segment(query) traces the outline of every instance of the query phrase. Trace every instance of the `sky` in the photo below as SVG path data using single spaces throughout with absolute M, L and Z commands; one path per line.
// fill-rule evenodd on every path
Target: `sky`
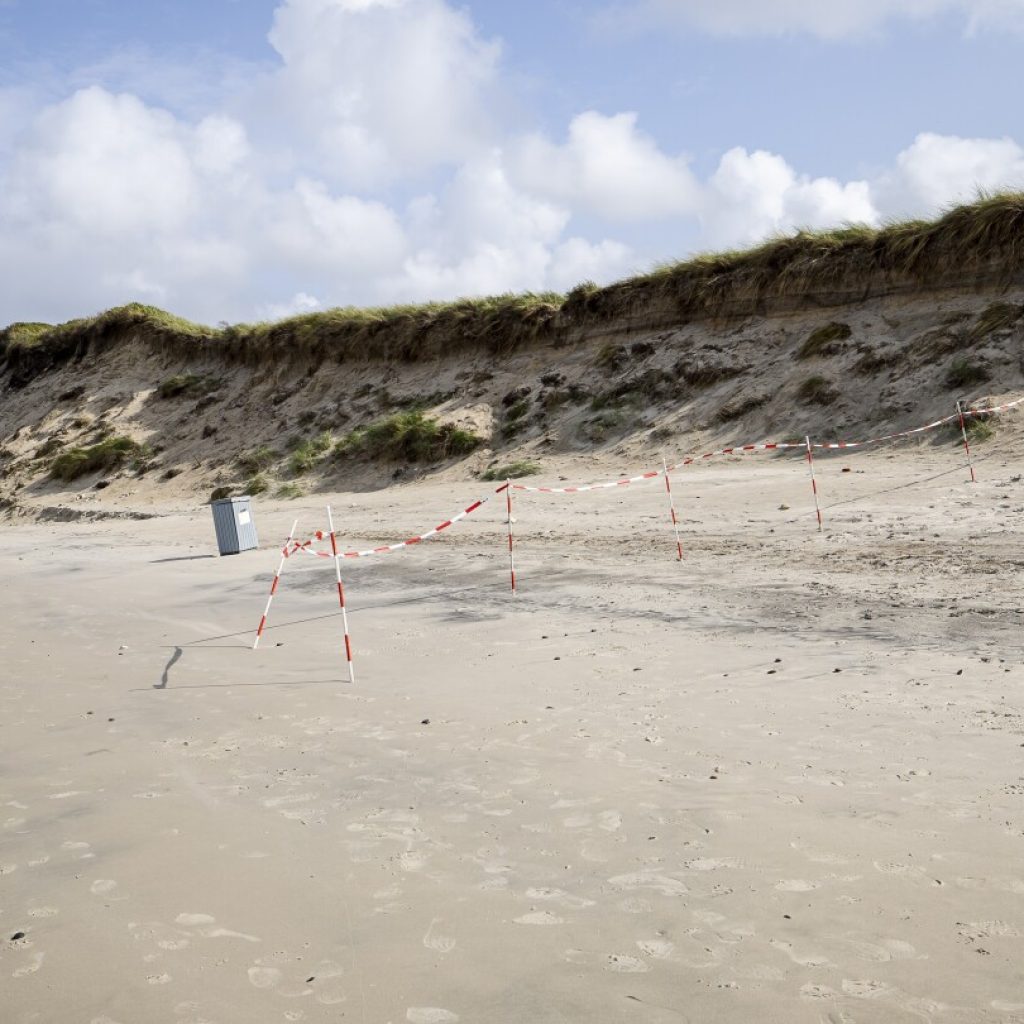
M 564 291 L 583 281 L 607 283 L 698 252 L 743 247 L 791 230 L 934 215 L 983 191 L 1024 186 L 1024 0 L 338 0 L 0 0 L 0 324 L 22 320 L 63 321 L 134 300 L 210 324 L 270 319 L 337 306 L 370 306 L 522 291 Z

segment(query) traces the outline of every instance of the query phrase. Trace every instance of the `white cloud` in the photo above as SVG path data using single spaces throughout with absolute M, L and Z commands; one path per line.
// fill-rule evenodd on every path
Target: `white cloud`
M 97 87 L 77 92 L 67 100 L 42 112 L 16 157 L 8 188 L 14 193 L 9 197 L 29 216 L 51 218 L 76 229 L 111 234 L 141 235 L 177 224 L 189 216 L 198 200 L 194 171 L 184 147 L 186 141 L 177 121 L 169 113 L 149 108 L 132 95 L 115 96 Z
M 410 223 L 416 249 L 388 285 L 395 294 L 407 300 L 546 289 L 552 253 L 571 217 L 570 210 L 518 189 L 510 182 L 502 162 L 502 154 L 495 150 L 463 166 L 440 197 L 423 197 L 410 206 Z
M 640 0 L 616 7 L 615 20 L 631 22 L 635 25 L 671 25 L 725 35 L 780 35 L 792 33 L 808 34 L 828 39 L 864 34 L 893 21 L 923 21 L 944 15 L 958 15 L 968 31 L 1007 27 L 1024 30 L 1024 0 Z
M 298 269 L 324 270 L 336 274 L 356 274 L 361 277 L 386 271 L 404 258 L 407 248 L 404 231 L 395 213 L 384 203 L 348 195 L 333 196 L 323 183 L 302 178 L 288 192 L 270 200 L 268 240 L 285 258 L 289 266 Z
M 578 237 L 572 237 L 559 244 L 553 251 L 548 274 L 547 286 L 557 291 L 566 291 L 585 281 L 607 282 L 624 277 L 643 268 L 636 265 L 636 257 L 630 247 L 618 241 L 607 239 L 595 244 Z
M 278 320 L 301 314 L 314 312 L 322 308 L 322 303 L 316 297 L 300 291 L 289 300 L 282 303 L 271 303 L 259 308 L 258 314 L 259 320 Z
M 877 223 L 878 215 L 872 202 L 869 183 L 862 181 L 843 183 L 831 178 L 812 178 L 798 175 L 782 157 L 763 151 L 748 152 L 741 148 L 735 148 L 724 154 L 709 182 L 702 219 L 705 239 L 713 246 L 745 245 L 775 234 L 803 227 L 820 228 L 848 222 Z
M 880 206 L 889 214 L 903 216 L 925 214 L 954 201 L 969 201 L 981 190 L 991 191 L 1009 187 L 1024 190 L 1024 149 L 1013 139 L 970 139 L 922 132 L 913 144 L 898 155 L 894 169 L 881 175 L 874 189 Z
M 693 212 L 699 199 L 699 187 L 684 157 L 670 157 L 660 150 L 654 140 L 636 130 L 637 114 L 629 112 L 608 116 L 590 110 L 575 117 L 570 124 L 566 143 L 558 145 L 537 134 L 522 140 L 513 150 L 512 163 L 518 180 L 534 191 L 577 205 L 612 220 L 637 221 Z
M 466 159 L 489 141 L 493 125 L 486 106 L 495 83 L 500 46 L 480 40 L 468 15 L 439 0 L 285 0 L 276 11 L 269 39 L 283 61 L 270 86 L 281 114 L 304 144 L 312 143 L 340 180 L 361 185 Z

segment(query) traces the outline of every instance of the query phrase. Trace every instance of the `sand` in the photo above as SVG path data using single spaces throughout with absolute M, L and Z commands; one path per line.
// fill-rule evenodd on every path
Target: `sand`
M 516 495 L 520 595 L 508 594 L 502 504 L 494 501 L 439 540 L 381 560 L 345 564 L 359 679 L 346 683 L 330 563 L 289 563 L 263 648 L 249 650 L 276 558 L 272 549 L 295 515 L 321 526 L 320 499 L 255 506 L 264 550 L 216 558 L 208 508 L 168 505 L 155 519 L 6 525 L 0 533 L 0 700 L 0 988 L 4 1022 L 237 1024 L 274 1021 L 447 1022 L 1024 1022 L 1024 698 L 1021 654 L 1024 462 L 1009 440 L 996 439 L 983 454 L 973 488 L 952 446 L 820 460 L 826 532 L 815 532 L 805 465 L 786 457 L 712 462 L 679 474 L 675 486 L 687 554 L 677 564 L 661 484 L 567 498 Z M 447 481 L 331 497 L 346 543 L 387 542 L 430 526 L 466 505 L 485 485 Z

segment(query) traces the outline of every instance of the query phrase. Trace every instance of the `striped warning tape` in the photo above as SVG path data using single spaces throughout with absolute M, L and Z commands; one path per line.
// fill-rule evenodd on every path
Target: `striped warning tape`
M 531 486 L 517 483 L 509 485 L 516 490 L 534 493 L 569 494 L 621 487 L 656 479 L 674 470 L 711 458 L 752 452 L 794 450 L 806 451 L 807 442 L 766 443 L 738 445 L 683 458 L 665 468 L 607 482 L 563 487 Z M 830 450 L 853 449 L 926 432 L 959 419 L 958 412 L 923 426 L 860 441 L 824 442 L 813 442 L 810 447 L 817 449 Z M 963 417 L 981 417 L 1002 412 L 1024 403 L 1023 397 L 1014 401 L 991 407 L 963 409 Z
M 663 475 L 664 470 L 655 470 L 634 477 L 599 483 L 562 488 L 554 487 L 537 487 L 520 484 L 511 484 L 512 489 L 537 493 L 579 493 L 596 490 L 626 486 L 631 484 L 656 478 Z
M 806 445 L 802 443 L 779 442 L 781 443 L 768 442 L 760 444 L 751 444 L 729 447 L 714 451 L 684 458 L 667 468 L 671 470 L 690 465 L 696 462 L 719 456 L 741 454 L 749 452 L 795 449 L 805 450 Z
M 283 550 L 283 554 L 287 558 L 295 554 L 300 553 L 322 558 L 351 559 L 368 557 L 387 554 L 413 546 L 434 537 L 462 520 L 477 510 L 492 497 L 488 496 L 476 501 L 460 512 L 429 530 L 423 533 L 399 542 L 361 551 L 322 551 L 314 548 L 313 544 L 330 535 L 318 530 L 312 538 L 302 542 L 292 541 Z M 499 493 L 505 490 L 507 485 L 503 485 L 494 492 Z
M 820 449 L 845 449 L 861 447 L 929 431 L 960 419 L 961 413 L 959 411 L 923 426 L 860 441 L 846 442 L 814 443 L 812 447 Z M 1002 412 L 1015 407 L 1024 402 L 1024 397 L 1011 402 L 992 407 L 963 409 L 962 413 L 963 417 L 981 417 Z

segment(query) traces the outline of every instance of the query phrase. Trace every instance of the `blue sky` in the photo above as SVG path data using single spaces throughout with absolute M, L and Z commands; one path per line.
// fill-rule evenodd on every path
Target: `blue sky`
M 583 278 L 606 282 L 695 251 L 743 245 L 798 227 L 931 214 L 980 188 L 1024 187 L 1024 129 L 1019 99 L 1024 92 L 1024 0 L 571 0 L 449 3 L 442 0 L 82 0 L 0 0 L 0 320 L 57 320 L 138 299 L 210 322 L 273 317 L 340 304 L 366 305 L 504 291 L 566 289 Z

